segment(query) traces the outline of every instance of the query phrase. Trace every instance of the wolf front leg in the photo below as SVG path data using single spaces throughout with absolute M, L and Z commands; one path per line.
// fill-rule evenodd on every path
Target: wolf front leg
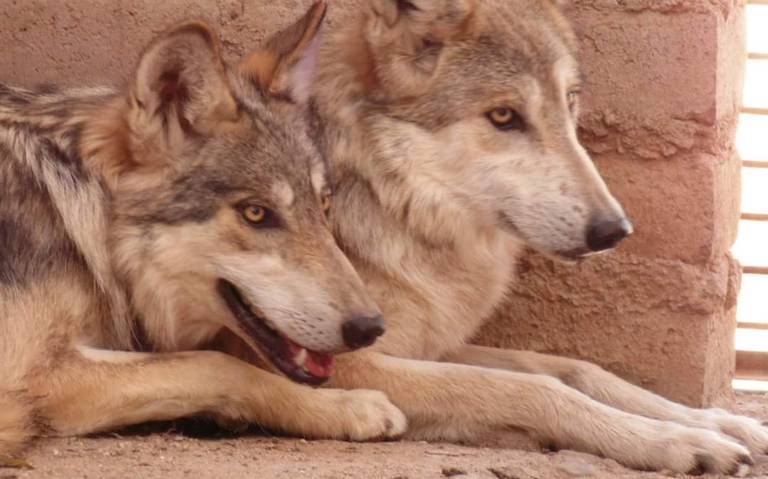
M 571 448 L 612 458 L 630 467 L 681 472 L 711 471 L 717 473 L 739 473 L 746 469 L 751 461 L 746 448 L 712 431 L 690 428 L 672 422 L 663 422 L 626 413 L 593 400 L 555 378 L 473 366 L 403 359 L 372 352 L 359 352 L 340 357 L 332 382 L 333 386 L 376 389 L 385 392 L 395 405 L 404 412 L 409 422 L 408 436 L 433 439 L 449 437 L 455 440 L 458 433 L 504 427 L 516 427 L 527 431 L 538 439 L 563 447 Z
M 71 355 L 39 385 L 39 413 L 53 430 L 60 435 L 76 435 L 90 433 L 148 421 L 167 420 L 196 415 L 205 415 L 232 421 L 256 423 L 265 427 L 304 437 L 361 440 L 394 436 L 402 433 L 407 425 L 403 414 L 379 391 L 314 390 L 262 370 L 222 353 L 203 351 L 163 354 L 150 354 L 81 349 Z
M 623 411 L 665 421 L 673 421 L 683 425 L 713 430 L 735 438 L 744 444 L 755 454 L 766 454 L 768 450 L 768 429 L 758 421 L 747 417 L 735 415 L 721 409 L 695 409 L 673 402 L 625 381 L 596 365 L 589 362 L 525 351 L 508 350 L 471 345 L 467 345 L 457 352 L 445 358 L 446 361 L 534 374 L 540 374 L 554 377 L 594 399 Z

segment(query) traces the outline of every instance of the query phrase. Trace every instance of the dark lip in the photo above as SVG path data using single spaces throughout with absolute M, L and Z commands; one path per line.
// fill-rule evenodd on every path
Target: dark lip
M 555 252 L 554 255 L 558 258 L 565 261 L 572 262 L 579 262 L 587 258 L 592 255 L 591 251 L 585 248 L 578 248 L 572 250 Z
M 580 262 L 588 258 L 612 250 L 608 250 L 598 253 L 592 252 L 587 247 L 568 250 L 549 252 L 537 250 L 544 254 L 566 262 Z M 508 217 L 505 213 L 501 212 L 498 215 L 501 228 L 514 235 L 530 247 L 530 243 L 522 234 L 520 230 L 512 219 Z
M 285 341 L 276 331 L 267 325 L 264 318 L 256 315 L 244 302 L 238 289 L 230 282 L 220 279 L 217 285 L 218 290 L 243 330 L 259 347 L 277 369 L 287 377 L 295 382 L 315 386 L 323 385 L 328 378 L 311 375 L 302 368 L 295 365 L 288 358 L 290 354 L 289 346 Z

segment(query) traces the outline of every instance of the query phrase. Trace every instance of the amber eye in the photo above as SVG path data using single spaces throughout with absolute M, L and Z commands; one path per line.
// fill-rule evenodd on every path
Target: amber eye
M 260 224 L 266 219 L 267 215 L 267 211 L 265 208 L 255 205 L 251 205 L 243 207 L 243 217 L 249 222 L 253 224 Z
M 504 131 L 519 130 L 523 130 L 525 126 L 523 119 L 515 110 L 507 107 L 501 107 L 492 110 L 486 113 L 486 116 L 493 125 L 498 129 Z

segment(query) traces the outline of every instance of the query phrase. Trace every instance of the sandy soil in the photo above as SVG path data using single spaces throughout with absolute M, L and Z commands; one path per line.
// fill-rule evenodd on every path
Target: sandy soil
M 0 479 L 55 478 L 69 479 L 84 478 L 102 479 L 133 478 L 151 479 L 200 478 L 231 479 L 254 478 L 312 478 L 421 479 L 453 477 L 460 479 L 560 479 L 578 477 L 635 479 L 670 477 L 663 474 L 637 472 L 625 469 L 613 461 L 569 451 L 544 452 L 494 448 L 481 448 L 421 442 L 397 442 L 361 444 L 331 441 L 309 441 L 274 437 L 252 433 L 236 436 L 224 435 L 198 423 L 146 426 L 121 433 L 89 438 L 45 439 L 38 442 L 27 454 L 26 458 L 35 469 L 0 469 Z M 743 394 L 738 397 L 737 409 L 742 413 L 768 420 L 768 395 Z M 761 456 L 750 477 L 768 478 L 768 458 Z

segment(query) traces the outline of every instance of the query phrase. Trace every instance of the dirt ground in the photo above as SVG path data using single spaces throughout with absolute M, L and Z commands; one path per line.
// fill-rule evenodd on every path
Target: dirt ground
M 192 424 L 158 425 L 92 438 L 43 439 L 26 454 L 26 459 L 35 469 L 0 469 L 0 479 L 62 478 L 122 479 L 126 478 L 157 479 L 196 478 L 234 479 L 307 478 L 423 479 L 453 477 L 460 479 L 564 479 L 577 477 L 634 479 L 670 477 L 663 474 L 630 471 L 612 461 L 570 451 L 544 452 L 483 447 L 475 448 L 424 442 L 395 442 L 362 444 L 332 441 L 305 441 L 249 433 L 238 436 L 211 434 L 208 427 Z M 768 421 L 768 395 L 740 394 L 737 400 L 737 411 Z M 749 477 L 768 478 L 768 457 L 758 457 L 756 467 Z

